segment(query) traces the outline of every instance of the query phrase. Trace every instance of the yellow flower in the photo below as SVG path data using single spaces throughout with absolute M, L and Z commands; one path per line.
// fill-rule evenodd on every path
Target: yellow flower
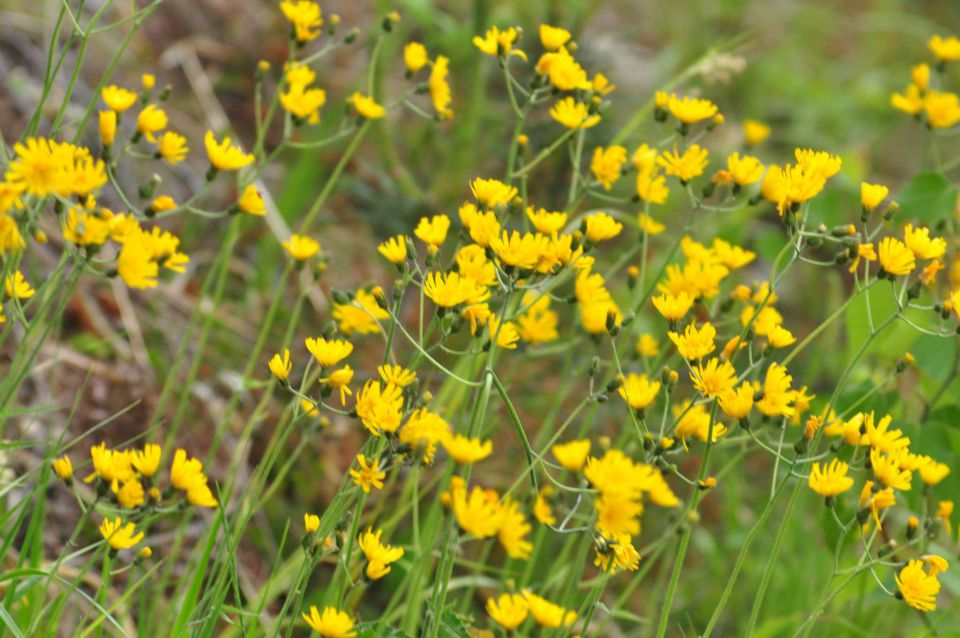
M 485 33 L 484 37 L 475 36 L 472 41 L 475 46 L 485 54 L 496 57 L 503 56 L 515 55 L 525 60 L 527 59 L 526 54 L 521 50 L 514 50 L 513 46 L 519 34 L 514 27 L 501 31 L 498 27 L 493 26 Z
M 438 414 L 431 412 L 425 408 L 421 408 L 412 412 L 400 434 L 400 442 L 422 452 L 422 461 L 430 465 L 433 461 L 437 446 L 450 436 L 451 432 L 449 424 L 441 418 Z
M 873 472 L 878 481 L 886 486 L 902 491 L 910 491 L 912 475 L 908 469 L 902 469 L 896 457 L 884 453 L 880 450 L 875 448 L 870 451 L 870 461 Z
M 555 51 L 566 45 L 571 38 L 571 33 L 567 30 L 559 27 L 555 27 L 547 24 L 541 24 L 539 27 L 539 34 L 543 47 L 548 51 Z
M 555 604 L 535 594 L 528 590 L 522 592 L 528 604 L 530 613 L 539 625 L 546 627 L 558 627 L 571 625 L 576 619 L 576 612 Z
M 498 599 L 488 598 L 486 604 L 486 610 L 491 619 L 507 630 L 515 629 L 528 617 L 529 605 L 525 596 L 518 594 L 502 593 Z
M 918 115 L 924 108 L 924 97 L 921 90 L 918 86 L 911 84 L 906 90 L 904 94 L 893 92 L 890 97 L 890 104 L 893 108 L 911 115 Z
M 433 248 L 437 248 L 445 242 L 450 225 L 450 219 L 446 215 L 441 214 L 431 217 L 433 218 L 422 217 L 419 222 L 414 233 L 419 239 Z
M 157 146 L 157 154 L 172 165 L 176 165 L 185 159 L 189 150 L 186 138 L 183 136 L 171 131 L 166 131 L 159 139 Z
M 556 51 L 549 51 L 541 57 L 536 66 L 536 72 L 542 76 L 547 76 L 553 87 L 560 91 L 587 90 L 593 90 L 593 85 L 589 80 L 585 71 L 573 57 L 567 48 L 562 47 Z
M 734 182 L 739 186 L 746 186 L 754 183 L 760 180 L 763 176 L 764 168 L 760 161 L 755 157 L 748 155 L 741 156 L 736 151 L 727 158 L 727 168 Z
M 619 144 L 605 148 L 601 147 L 596 148 L 592 157 L 590 169 L 594 177 L 607 191 L 611 190 L 613 184 L 621 175 L 622 168 L 627 159 L 627 149 Z
M 202 470 L 202 462 L 195 458 L 188 458 L 185 450 L 177 449 L 174 458 L 170 471 L 171 483 L 175 489 L 185 492 L 189 503 L 199 507 L 216 507 L 218 503 L 207 484 L 207 478 Z
M 885 237 L 880 241 L 877 252 L 880 265 L 885 272 L 891 275 L 897 276 L 910 274 L 916 266 L 914 253 L 904 243 L 897 239 L 892 237 Z
M 904 242 L 916 259 L 925 260 L 935 259 L 943 256 L 946 250 L 946 241 L 941 237 L 930 238 L 929 233 L 929 229 L 925 227 L 920 227 L 914 228 L 913 224 L 907 224 L 904 229 Z
M 54 460 L 52 466 L 55 473 L 64 481 L 68 482 L 72 479 L 73 473 L 73 468 L 71 460 L 68 456 L 64 455 Z
M 923 97 L 922 106 L 930 127 L 936 129 L 949 127 L 960 121 L 960 97 L 951 92 L 940 92 L 931 90 Z
M 255 186 L 251 184 L 245 187 L 237 202 L 238 209 L 247 214 L 255 216 L 264 216 L 267 212 L 265 203 L 261 195 Z
M 565 226 L 567 219 L 567 213 L 563 212 L 551 212 L 541 208 L 536 210 L 532 206 L 527 208 L 526 214 L 531 223 L 537 231 L 546 235 L 553 235 L 559 232 Z
M 546 246 L 546 239 L 543 235 L 527 233 L 521 234 L 515 230 L 509 233 L 505 229 L 500 236 L 491 240 L 490 247 L 504 265 L 524 269 L 533 269 L 537 265 Z
M 670 321 L 677 321 L 685 316 L 696 300 L 685 292 L 682 291 L 675 295 L 668 292 L 652 298 L 652 302 L 659 313 Z
M 686 96 L 679 98 L 675 95 L 670 95 L 666 105 L 671 114 L 684 124 L 691 124 L 714 117 L 718 111 L 718 107 L 709 100 L 693 98 Z
M 445 308 L 450 308 L 464 304 L 478 304 L 485 300 L 489 297 L 489 292 L 486 287 L 467 277 L 462 276 L 456 272 L 444 273 L 432 272 L 427 275 L 423 288 L 424 294 L 438 306 Z
M 658 163 L 668 175 L 676 176 L 683 184 L 702 174 L 708 163 L 708 150 L 694 143 L 681 154 L 677 149 L 663 153 L 658 159 Z
M 753 406 L 755 391 L 753 387 L 748 381 L 745 381 L 735 389 L 731 389 L 724 392 L 719 396 L 719 407 L 727 417 L 734 419 L 744 419 L 748 417 Z
M 757 409 L 766 416 L 792 416 L 794 412 L 792 404 L 796 398 L 796 393 L 791 389 L 792 377 L 787 372 L 786 367 L 772 362 L 766 372 L 763 389 L 763 397 L 756 404 Z
M 743 124 L 743 132 L 746 144 L 752 147 L 760 144 L 768 138 L 771 132 L 771 128 L 767 125 L 758 121 L 750 119 L 746 119 Z
M 559 321 L 558 314 L 550 308 L 551 300 L 549 295 L 541 295 L 531 292 L 526 292 L 521 303 L 528 309 L 517 318 L 517 325 L 520 338 L 532 345 L 552 341 L 558 338 L 557 326 Z
M 951 471 L 950 466 L 930 459 L 930 461 L 920 466 L 919 471 L 923 483 L 927 485 L 936 485 L 942 481 Z
M 591 441 L 587 439 L 571 441 L 567 443 L 554 445 L 551 450 L 558 463 L 566 469 L 572 472 L 580 472 L 586 461 L 591 448 Z
M 495 179 L 480 178 L 478 177 L 470 182 L 471 191 L 478 205 L 487 209 L 499 207 L 510 203 L 518 194 L 517 188 Z
M 317 254 L 320 249 L 320 245 L 317 241 L 310 237 L 302 235 L 292 234 L 288 240 L 282 243 L 282 246 L 291 257 L 296 261 L 304 261 L 311 258 Z
M 108 85 L 101 90 L 101 97 L 108 108 L 117 113 L 121 113 L 133 106 L 137 99 L 137 94 L 133 92 L 115 85 Z
M 386 472 L 380 470 L 378 459 L 373 459 L 368 463 L 366 457 L 362 454 L 358 454 L 356 459 L 360 469 L 357 470 L 350 468 L 349 473 L 356 485 L 360 486 L 364 492 L 369 493 L 372 487 L 378 490 L 383 488 L 383 481 L 386 476 Z
M 861 203 L 864 210 L 868 211 L 872 211 L 886 198 L 889 193 L 889 188 L 883 185 L 877 184 L 873 184 L 861 182 Z
M 618 390 L 618 392 L 631 408 L 635 410 L 642 410 L 649 406 L 655 399 L 661 386 L 660 382 L 656 381 L 650 381 L 646 374 L 640 374 L 630 373 L 622 379 L 622 384 Z
M 832 497 L 847 491 L 853 486 L 853 478 L 847 476 L 848 465 L 834 458 L 829 464 L 813 463 L 807 485 L 814 491 L 824 497 Z
M 403 235 L 397 235 L 386 240 L 378 246 L 378 252 L 389 261 L 397 265 L 403 265 L 407 257 L 406 237 Z
M 513 559 L 528 560 L 534 545 L 526 538 L 532 528 L 519 508 L 519 504 L 508 496 L 504 496 L 500 509 L 500 525 L 498 531 L 498 540 L 508 556 Z
M 167 195 L 161 195 L 151 200 L 150 208 L 152 211 L 157 213 L 171 210 L 177 207 L 175 200 L 171 197 Z
M 142 450 L 135 450 L 131 452 L 130 460 L 132 465 L 142 476 L 151 477 L 155 475 L 158 470 L 162 456 L 162 447 L 156 444 L 146 444 Z
M 225 137 L 221 143 L 217 141 L 212 131 L 208 130 L 205 135 L 204 141 L 207 154 L 210 164 L 216 169 L 226 171 L 237 170 L 250 164 L 254 161 L 254 156 L 243 152 L 238 146 L 232 145 L 230 137 Z
M 701 363 L 691 371 L 691 378 L 695 388 L 705 396 L 710 397 L 716 397 L 733 388 L 736 381 L 736 372 L 732 364 L 728 361 L 721 362 L 715 357 L 707 361 L 706 366 Z
M 942 62 L 952 62 L 960 59 L 960 41 L 954 36 L 943 37 L 939 35 L 933 35 L 928 42 L 928 47 L 937 59 Z
M 320 523 L 320 518 L 317 514 L 304 513 L 304 528 L 306 533 L 310 534 L 315 533 L 319 529 Z
M 501 513 L 498 494 L 494 491 L 475 486 L 468 494 L 465 484 L 458 483 L 451 486 L 450 497 L 450 505 L 459 526 L 465 531 L 479 538 L 487 538 L 498 534 L 501 522 Z
M 900 597 L 910 606 L 922 612 L 928 612 L 936 609 L 936 595 L 940 592 L 941 586 L 935 574 L 924 571 L 922 560 L 913 559 L 904 567 L 895 578 Z
M 621 233 L 623 225 L 608 214 L 603 212 L 599 212 L 585 217 L 585 232 L 587 240 L 593 243 L 598 243 L 615 237 Z
M 347 336 L 357 333 L 362 334 L 375 334 L 381 331 L 379 321 L 389 318 L 389 313 L 380 306 L 374 294 L 362 289 L 358 289 L 351 304 L 334 303 L 332 316 L 338 323 L 339 330 Z
M 403 403 L 402 388 L 388 383 L 384 385 L 377 381 L 368 380 L 363 387 L 357 394 L 355 410 L 361 421 L 371 434 L 378 436 L 383 432 L 395 432 L 401 426 Z
M 584 103 L 578 102 L 572 97 L 567 97 L 558 101 L 550 110 L 550 114 L 553 119 L 568 129 L 590 128 L 594 126 L 599 122 L 601 118 L 599 114 L 590 114 L 588 106 Z
M 373 97 L 364 95 L 358 92 L 354 92 L 348 99 L 347 102 L 352 105 L 360 116 L 366 119 L 380 119 L 386 116 L 386 110 L 381 104 L 377 103 Z
M 144 532 L 137 532 L 135 524 L 131 522 L 124 524 L 121 518 L 117 517 L 112 521 L 109 519 L 104 519 L 99 528 L 100 533 L 113 550 L 127 549 L 134 546 L 142 540 L 144 536 Z
M 98 117 L 98 130 L 101 142 L 105 147 L 109 147 L 114 143 L 115 139 L 117 124 L 117 113 L 111 109 L 104 111 L 100 111 Z
M 657 356 L 660 352 L 659 348 L 659 344 L 655 338 L 649 333 L 643 333 L 638 337 L 636 345 L 636 351 L 640 356 L 649 358 Z
M 426 47 L 421 42 L 412 41 L 405 45 L 403 52 L 404 62 L 408 72 L 412 74 L 423 68 L 428 63 L 428 55 Z
M 115 494 L 118 501 L 122 507 L 129 509 L 133 509 L 142 505 L 145 501 L 145 495 L 143 487 L 139 480 L 135 479 L 130 479 L 122 484 L 120 488 Z
M 298 118 L 297 122 L 305 121 L 310 124 L 316 124 L 319 120 L 319 111 L 326 103 L 326 91 L 319 88 L 311 88 L 303 84 L 295 84 L 288 81 L 288 89 L 279 94 L 280 102 L 285 111 Z
M 21 272 L 18 269 L 13 276 L 6 277 L 5 286 L 7 297 L 16 297 L 19 299 L 27 299 L 33 297 L 36 292 L 26 280 Z
M 553 513 L 551 505 L 549 500 L 554 490 L 553 485 L 544 485 L 539 489 L 533 510 L 534 516 L 539 523 L 546 525 L 555 525 L 557 520 Z
M 643 201 L 653 204 L 663 204 L 666 200 L 669 194 L 669 189 L 666 185 L 666 180 L 664 176 L 659 174 L 659 168 L 655 166 L 650 166 L 652 167 L 639 170 L 637 175 L 636 184 L 637 196 Z
M 399 387 L 405 387 L 411 384 L 416 378 L 416 373 L 399 365 L 392 365 L 384 364 L 377 367 L 378 373 L 383 381 L 388 384 L 393 384 Z
M 675 436 L 683 440 L 692 436 L 706 443 L 711 427 L 711 416 L 704 404 L 695 404 L 690 407 L 690 402 L 686 401 L 674 407 L 673 412 L 678 419 L 674 432 Z M 712 425 L 712 440 L 716 441 L 728 431 L 724 424 L 714 421 Z M 731 382 L 730 388 L 734 387 Z
M 320 28 L 323 24 L 322 11 L 317 3 L 307 0 L 284 0 L 280 5 L 281 10 L 294 29 L 294 37 L 298 42 L 303 43 L 316 39 L 320 34 Z
M 342 340 L 330 340 L 322 338 L 309 338 L 305 339 L 305 344 L 308 350 L 315 358 L 322 368 L 330 368 L 336 365 L 351 354 L 353 350 L 353 344 L 348 341 Z
M 346 395 L 352 395 L 352 392 L 348 386 L 354 376 L 354 371 L 349 365 L 345 365 L 341 368 L 330 372 L 328 376 L 317 380 L 333 390 L 339 390 L 342 405 L 346 406 Z
M 699 330 L 694 323 L 687 325 L 682 335 L 672 331 L 668 332 L 668 336 L 675 345 L 680 354 L 686 359 L 692 361 L 700 360 L 714 351 L 715 347 L 716 328 L 707 321 Z
M 329 606 L 324 608 L 321 614 L 315 605 L 311 605 L 308 612 L 302 613 L 302 617 L 311 628 L 324 638 L 353 638 L 357 635 L 353 620 L 348 613 Z
M 139 133 L 143 135 L 151 142 L 155 141 L 154 134 L 164 129 L 168 123 L 168 117 L 164 110 L 153 104 L 148 104 L 139 114 L 137 120 L 137 129 Z
M 372 580 L 380 579 L 391 571 L 390 564 L 400 559 L 404 554 L 403 548 L 385 545 L 380 541 L 383 532 L 380 528 L 374 533 L 371 527 L 364 532 L 358 537 L 358 544 L 367 561 L 367 566 L 365 572 L 368 578 Z
M 469 464 L 477 462 L 487 457 L 492 453 L 493 449 L 492 441 L 475 438 L 471 438 L 457 434 L 443 440 L 442 445 L 453 460 L 458 463 L 463 464 Z
M 449 59 L 445 56 L 439 55 L 433 64 L 428 81 L 428 87 L 435 110 L 441 119 L 448 119 L 453 117 L 453 111 L 450 107 L 452 97 L 450 85 L 448 80 L 449 66 Z

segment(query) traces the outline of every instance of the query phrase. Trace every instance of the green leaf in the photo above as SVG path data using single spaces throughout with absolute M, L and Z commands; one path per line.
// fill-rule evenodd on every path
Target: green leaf
M 441 614 L 439 624 L 439 631 L 438 635 L 442 638 L 471 638 L 461 619 L 454 611 L 447 609 Z
M 357 638 L 409 638 L 408 634 L 401 630 L 387 626 L 385 627 L 378 624 L 370 624 L 357 626 Z
M 920 174 L 913 178 L 899 194 L 897 200 L 900 206 L 898 217 L 903 220 L 915 219 L 933 224 L 952 215 L 955 207 L 957 196 L 957 188 L 950 183 L 944 175 L 934 172 Z

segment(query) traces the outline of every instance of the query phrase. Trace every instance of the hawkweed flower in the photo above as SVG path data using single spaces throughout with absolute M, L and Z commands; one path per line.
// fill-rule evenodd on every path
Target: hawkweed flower
M 320 244 L 312 238 L 304 235 L 292 234 L 289 239 L 281 244 L 288 254 L 296 261 L 301 262 L 309 259 L 315 256 L 320 250 Z
M 929 461 L 920 466 L 919 473 L 924 484 L 929 486 L 933 486 L 938 484 L 952 471 L 949 465 L 929 459 Z
M 471 438 L 458 434 L 445 438 L 442 442 L 443 447 L 454 461 L 460 464 L 471 464 L 488 457 L 493 452 L 493 445 L 491 440 L 482 440 L 478 438 Z
M 598 114 L 591 114 L 587 105 L 581 102 L 576 101 L 574 97 L 567 97 L 558 101 L 549 111 L 552 118 L 563 126 L 568 129 L 584 129 L 593 127 L 600 122 L 601 116 Z
M 593 243 L 597 243 L 611 239 L 619 235 L 623 227 L 621 223 L 616 221 L 613 217 L 603 212 L 599 212 L 586 217 L 585 222 L 585 233 L 587 240 Z
M 657 161 L 659 166 L 663 168 L 667 175 L 676 176 L 683 184 L 703 174 L 708 162 L 708 150 L 694 143 L 681 154 L 676 148 L 672 152 L 668 151 L 659 156 Z
M 883 185 L 877 184 L 873 184 L 861 182 L 861 204 L 864 211 L 870 212 L 876 209 L 889 194 L 889 188 Z
M 449 68 L 449 59 L 445 56 L 441 55 L 437 57 L 432 66 L 428 81 L 428 87 L 435 111 L 440 119 L 449 119 L 453 117 L 453 111 L 449 106 L 452 100 L 451 88 L 448 80 Z
M 304 525 L 305 533 L 311 534 L 315 533 L 319 529 L 320 523 L 320 518 L 317 514 L 304 513 Z
M 136 103 L 137 97 L 136 93 L 115 85 L 108 85 L 101 90 L 101 97 L 108 108 L 116 113 L 122 113 L 130 108 Z
M 875 448 L 870 451 L 870 466 L 876 479 L 886 487 L 891 487 L 898 490 L 907 491 L 911 489 L 912 475 L 911 471 L 902 468 L 896 457 L 885 453 Z
M 960 40 L 954 36 L 945 37 L 938 35 L 933 35 L 928 41 L 928 48 L 938 61 L 944 63 L 960 60 Z
M 568 216 L 566 212 L 552 212 L 541 208 L 537 209 L 531 206 L 526 209 L 526 216 L 537 231 L 546 235 L 556 235 L 565 226 Z
M 627 159 L 627 151 L 625 147 L 618 145 L 614 145 L 606 148 L 602 147 L 596 148 L 591 161 L 590 170 L 594 177 L 603 187 L 607 191 L 611 190 L 614 182 L 621 176 L 622 168 Z
M 400 559 L 404 554 L 403 548 L 383 544 L 380 539 L 383 533 L 379 528 L 375 533 L 371 527 L 364 532 L 358 537 L 358 544 L 367 561 L 365 572 L 366 576 L 372 580 L 377 580 L 388 574 L 391 570 L 390 564 Z
M 622 379 L 623 383 L 618 390 L 620 396 L 624 398 L 628 405 L 635 410 L 642 410 L 649 406 L 655 399 L 661 386 L 660 381 L 650 381 L 645 374 L 640 374 L 630 373 Z
M 135 524 L 131 522 L 124 524 L 121 518 L 117 516 L 114 520 L 104 519 L 100 525 L 99 530 L 102 536 L 108 543 L 113 550 L 118 550 L 131 548 L 140 542 L 144 536 L 144 532 L 137 532 Z
M 419 222 L 414 232 L 417 238 L 427 244 L 434 253 L 445 242 L 450 225 L 450 219 L 445 215 L 441 214 L 431 217 L 433 218 L 422 217 Z
M 583 468 L 589 454 L 591 447 L 591 441 L 588 439 L 576 440 L 561 444 L 555 444 L 551 449 L 553 455 L 561 466 L 572 472 L 580 472 Z
M 189 502 L 193 505 L 200 507 L 216 507 L 218 503 L 207 483 L 207 478 L 203 471 L 203 463 L 195 458 L 189 458 L 185 450 L 179 448 L 175 453 L 173 462 L 170 471 L 170 480 L 174 488 L 185 493 Z
M 176 165 L 185 159 L 189 151 L 186 138 L 183 136 L 174 132 L 168 131 L 162 134 L 157 143 L 157 155 L 161 157 L 171 165 Z
M 387 240 L 378 245 L 378 252 L 385 258 L 392 263 L 399 266 L 403 265 L 407 258 L 406 236 L 402 235 L 398 235 Z
M 386 116 L 386 111 L 384 107 L 375 101 L 373 97 L 364 95 L 356 91 L 348 98 L 347 102 L 353 106 L 359 116 L 365 119 L 380 119 Z
M 519 195 L 517 188 L 495 179 L 477 178 L 470 182 L 471 193 L 479 206 L 488 209 L 506 205 Z
M 539 34 L 542 46 L 548 51 L 555 51 L 566 45 L 571 40 L 571 33 L 567 30 L 559 27 L 555 27 L 547 24 L 541 24 L 539 27 Z
M 521 50 L 512 48 L 519 35 L 517 29 L 513 27 L 503 30 L 495 26 L 487 30 L 483 37 L 475 36 L 472 41 L 475 46 L 485 54 L 494 57 L 514 55 L 524 60 L 528 59 L 525 53 Z
M 488 598 L 486 604 L 486 610 L 491 619 L 505 629 L 510 630 L 517 628 L 527 618 L 529 611 L 529 604 L 525 595 L 517 594 L 503 593 L 497 599 Z
M 359 468 L 358 470 L 350 468 L 349 473 L 356 485 L 360 486 L 364 492 L 369 493 L 372 488 L 379 490 L 383 488 L 383 481 L 386 476 L 386 472 L 380 470 L 378 459 L 371 459 L 369 463 L 364 454 L 358 454 L 356 458 Z
M 348 613 L 329 606 L 324 608 L 322 613 L 312 604 L 307 612 L 302 613 L 302 617 L 311 628 L 324 638 L 354 638 L 357 634 L 354 625 L 354 621 Z
M 749 155 L 745 155 L 741 156 L 738 152 L 735 152 L 727 158 L 727 169 L 733 182 L 739 187 L 743 187 L 758 182 L 763 177 L 764 169 L 763 165 L 756 157 Z
M 528 590 L 524 590 L 522 593 L 528 605 L 530 614 L 539 625 L 552 628 L 571 625 L 576 619 L 576 612 L 555 604 L 542 597 L 535 594 Z
M 104 147 L 110 147 L 115 141 L 117 125 L 117 112 L 113 110 L 107 110 L 105 111 L 100 111 L 98 115 L 98 131 L 101 142 Z
M 254 185 L 250 184 L 245 187 L 237 201 L 237 209 L 242 212 L 254 216 L 264 216 L 267 211 L 265 203 L 259 191 Z
M 64 455 L 54 460 L 52 466 L 54 471 L 64 482 L 68 483 L 72 482 L 73 472 L 72 462 L 68 456 Z
M 747 146 L 756 146 L 760 144 L 768 138 L 771 132 L 770 126 L 758 121 L 751 119 L 745 119 L 743 125 L 743 133 L 745 142 Z
M 682 334 L 671 331 L 667 332 L 669 339 L 673 342 L 681 356 L 690 361 L 697 361 L 713 352 L 715 347 L 716 328 L 707 321 L 699 330 L 695 323 L 688 324 Z
M 130 460 L 133 467 L 141 476 L 149 478 L 155 475 L 159 469 L 162 456 L 162 449 L 160 445 L 154 444 L 147 444 L 140 450 L 132 450 L 130 453 Z
M 294 37 L 300 45 L 318 38 L 323 24 L 322 11 L 317 3 L 307 0 L 285 0 L 280 3 L 280 8 L 286 18 L 292 24 Z
M 232 144 L 230 137 L 225 137 L 221 143 L 217 141 L 212 131 L 208 130 L 205 135 L 204 142 L 208 158 L 212 168 L 218 171 L 234 171 L 253 163 L 255 156 L 243 152 L 240 147 Z
M 314 357 L 322 368 L 330 368 L 336 365 L 351 354 L 353 350 L 353 344 L 348 341 L 342 340 L 330 340 L 321 337 L 319 338 L 309 338 L 305 339 L 305 344 L 308 350 Z
M 924 570 L 924 562 L 913 558 L 894 578 L 897 585 L 899 596 L 910 606 L 922 612 L 928 612 L 936 609 L 936 595 L 940 592 L 941 586 L 935 573 L 929 573 Z
M 138 134 L 142 135 L 152 142 L 156 141 L 155 134 L 164 129 L 168 123 L 168 117 L 165 111 L 156 105 L 148 104 L 139 114 L 137 120 L 137 128 Z
M 341 401 L 341 405 L 346 406 L 346 395 L 352 395 L 352 392 L 348 386 L 352 380 L 354 375 L 353 369 L 348 365 L 344 365 L 342 368 L 332 371 L 327 377 L 319 379 L 318 382 L 326 384 L 330 388 L 334 390 L 339 390 Z
M 421 42 L 412 41 L 405 45 L 403 52 L 404 63 L 407 70 L 411 75 L 416 73 L 428 63 L 428 55 L 426 47 Z
M 383 364 L 377 367 L 377 371 L 384 383 L 395 385 L 402 388 L 407 386 L 414 382 L 417 376 L 415 372 L 398 365 Z
M 733 388 L 736 381 L 736 372 L 732 364 L 728 361 L 721 361 L 715 357 L 702 364 L 698 364 L 691 372 L 691 378 L 696 389 L 706 397 L 716 397 Z
M 940 237 L 931 238 L 929 228 L 923 227 L 915 227 L 911 224 L 906 224 L 904 230 L 904 243 L 917 260 L 932 260 L 943 256 L 946 250 L 946 241 Z
M 742 420 L 748 418 L 754 403 L 754 397 L 755 391 L 753 386 L 749 382 L 745 381 L 735 389 L 727 390 L 719 395 L 718 400 L 719 406 L 722 412 L 729 418 Z
M 5 287 L 6 293 L 9 298 L 28 299 L 34 296 L 36 292 L 18 269 L 12 276 L 8 276 L 5 281 Z
M 271 373 L 276 379 L 282 382 L 286 381 L 292 369 L 292 364 L 289 349 L 285 348 L 281 353 L 276 353 L 269 361 L 268 366 Z
M 809 487 L 816 493 L 828 498 L 836 496 L 849 490 L 853 485 L 853 478 L 847 476 L 848 465 L 834 458 L 829 464 L 814 463 L 811 468 L 811 472 L 808 481 Z
M 667 110 L 680 122 L 687 125 L 692 124 L 714 117 L 718 111 L 718 107 L 709 100 L 694 98 L 687 96 L 681 98 L 674 95 L 670 95 L 667 101 L 666 106 Z

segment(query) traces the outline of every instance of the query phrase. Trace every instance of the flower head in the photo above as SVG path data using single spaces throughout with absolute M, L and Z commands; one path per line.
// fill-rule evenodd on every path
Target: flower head
M 224 137 L 223 142 L 217 142 L 213 132 L 208 130 L 205 135 L 204 141 L 207 154 L 210 164 L 216 169 L 226 171 L 234 171 L 251 164 L 254 160 L 254 156 L 243 152 L 240 147 L 232 144 L 230 137 Z
M 135 524 L 131 522 L 124 524 L 121 518 L 117 516 L 114 520 L 104 519 L 99 528 L 100 533 L 113 550 L 127 549 L 134 546 L 142 540 L 144 536 L 144 532 L 137 532 Z
M 352 618 L 348 613 L 329 606 L 324 608 L 321 614 L 315 605 L 311 605 L 308 612 L 302 613 L 302 617 L 310 627 L 324 638 L 353 638 L 357 635 Z
M 853 486 L 853 478 L 847 476 L 848 465 L 834 458 L 829 464 L 813 463 L 807 485 L 814 491 L 824 497 L 832 497 L 847 491 Z

